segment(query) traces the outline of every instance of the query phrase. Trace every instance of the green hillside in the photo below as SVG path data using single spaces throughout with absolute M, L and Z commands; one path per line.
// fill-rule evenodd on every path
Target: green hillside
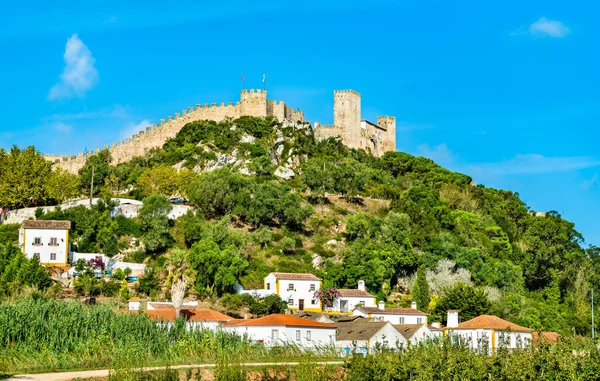
M 325 287 L 356 287 L 357 281 L 364 278 L 369 290 L 390 305 L 408 305 L 413 297 L 431 314 L 430 321 L 444 318 L 445 309 L 460 308 L 462 318 L 479 313 L 492 313 L 525 326 L 563 332 L 586 334 L 591 330 L 590 289 L 600 285 L 594 264 L 598 261 L 596 248 L 584 250 L 582 236 L 556 212 L 536 216 L 515 192 L 472 185 L 471 177 L 445 169 L 428 159 L 399 152 L 389 152 L 379 159 L 361 150 L 348 149 L 338 139 L 316 142 L 308 125 L 282 125 L 275 120 L 246 117 L 235 120 L 190 122 L 179 134 L 161 147 L 128 162 L 111 167 L 108 150 L 90 157 L 78 177 L 54 170 L 32 148 L 0 153 L 0 203 L 0 207 L 51 205 L 78 194 L 88 194 L 94 166 L 94 193 L 105 198 L 125 196 L 144 200 L 144 208 L 137 219 L 111 218 L 109 201 L 89 210 L 83 207 L 40 214 L 39 218 L 73 220 L 73 235 L 80 251 L 100 251 L 112 255 L 124 250 L 134 235 L 144 244 L 126 255 L 127 260 L 147 262 L 161 279 L 165 253 L 176 247 L 190 249 L 192 268 L 197 270 L 196 282 L 189 291 L 205 298 L 219 298 L 231 292 L 238 281 L 246 288 L 262 287 L 262 278 L 271 271 L 312 272 L 323 278 Z M 165 213 L 172 207 L 165 197 L 185 197 L 196 210 L 174 221 L 166 221 Z M 138 292 L 159 296 L 162 291 L 156 287 L 142 288 Z M 26 185 L 29 192 L 19 195 L 12 190 Z M 222 303 L 239 303 L 229 295 Z M 6 242 L 13 234 L 0 234 Z M 0 273 L 5 270 L 0 260 Z

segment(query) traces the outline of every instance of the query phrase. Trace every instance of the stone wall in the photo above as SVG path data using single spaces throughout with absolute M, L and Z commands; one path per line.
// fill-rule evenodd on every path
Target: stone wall
M 113 164 L 116 164 L 129 161 L 134 157 L 142 155 L 151 148 L 160 147 L 169 139 L 174 137 L 187 123 L 200 120 L 213 120 L 218 122 L 228 118 L 237 118 L 245 116 L 265 117 L 272 114 L 281 121 L 288 119 L 294 121 L 303 121 L 303 113 L 298 110 L 293 110 L 283 102 L 267 101 L 267 91 L 257 90 L 251 90 L 241 90 L 240 99 L 234 106 L 233 102 L 208 105 L 197 104 L 195 108 L 191 107 L 165 119 L 161 119 L 159 124 L 147 127 L 130 138 L 113 143 L 109 146 L 103 146 L 110 151 Z M 86 154 L 82 153 L 76 156 L 44 155 L 45 158 L 60 167 L 72 173 L 77 173 L 79 169 L 85 165 L 86 157 L 94 153 L 89 150 Z M 96 152 L 100 151 L 99 147 Z

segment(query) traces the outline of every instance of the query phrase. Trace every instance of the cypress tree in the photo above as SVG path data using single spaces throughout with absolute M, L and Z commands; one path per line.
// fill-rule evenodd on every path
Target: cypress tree
M 417 303 L 417 308 L 422 311 L 426 311 L 428 307 L 430 300 L 429 286 L 427 282 L 425 269 L 422 265 L 418 270 L 414 288 L 413 291 L 412 300 Z

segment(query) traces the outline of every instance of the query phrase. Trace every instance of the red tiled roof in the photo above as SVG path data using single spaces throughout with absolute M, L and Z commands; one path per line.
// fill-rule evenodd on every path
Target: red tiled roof
M 172 309 L 174 308 L 172 304 L 153 303 L 148 303 L 148 305 L 151 305 L 153 309 L 158 310 L 165 310 Z
M 226 315 L 216 311 L 208 309 L 201 309 L 193 308 L 189 309 L 181 309 L 180 314 L 183 317 L 188 321 L 205 322 L 227 322 L 233 319 Z M 150 319 L 157 320 L 175 321 L 175 308 L 162 309 L 150 310 L 141 311 L 149 316 Z M 128 311 L 129 314 L 136 311 Z
M 337 291 L 339 292 L 340 296 L 345 297 L 375 297 L 375 296 L 368 293 L 367 291 L 355 289 L 338 289 Z
M 562 336 L 559 334 L 555 332 L 541 332 L 542 340 L 542 342 L 553 344 L 559 341 Z M 539 336 L 538 332 L 533 332 L 532 335 L 532 339 L 533 343 L 538 344 L 540 343 Z
M 305 327 L 328 328 L 335 328 L 335 325 L 331 324 L 323 323 L 290 315 L 277 314 L 273 314 L 257 319 L 238 319 L 230 321 L 224 324 L 224 326 L 294 326 Z
M 322 280 L 313 274 L 305 273 L 288 273 L 274 272 L 270 274 L 272 274 L 277 278 L 281 279 L 292 280 L 313 280 L 317 281 Z
M 67 220 L 23 220 L 22 225 L 22 229 L 50 229 L 69 230 L 71 227 L 71 222 Z
M 408 308 L 390 308 L 380 309 L 376 307 L 358 307 L 355 309 L 364 313 L 371 314 L 379 314 L 402 315 L 421 315 L 426 316 L 427 314 L 423 312 L 416 309 Z
M 504 330 L 508 329 L 512 331 L 531 331 L 531 329 L 517 325 L 505 320 L 495 316 L 489 315 L 482 315 L 467 321 L 460 324 L 456 327 L 451 329 L 455 330 L 470 329 L 485 329 Z

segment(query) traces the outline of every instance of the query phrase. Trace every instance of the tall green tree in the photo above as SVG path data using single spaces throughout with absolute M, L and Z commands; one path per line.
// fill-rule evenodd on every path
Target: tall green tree
M 83 192 L 87 195 L 89 195 L 92 184 L 92 177 L 93 179 L 93 194 L 97 196 L 100 192 L 112 170 L 110 165 L 111 159 L 110 151 L 106 149 L 96 154 L 88 156 L 86 160 L 86 164 L 79 170 L 80 181 Z
M 48 197 L 45 185 L 51 173 L 51 163 L 43 158 L 32 146 L 22 149 L 14 145 L 8 153 L 4 150 L 0 148 L 0 207 L 16 208 L 43 205 Z
M 427 311 L 430 300 L 429 288 L 426 277 L 426 272 L 424 266 L 418 268 L 415 284 L 413 290 L 412 301 L 417 303 L 417 308 L 423 311 Z
M 167 288 L 170 288 L 172 301 L 176 312 L 176 318 L 179 317 L 181 308 L 187 287 L 194 280 L 195 274 L 190 265 L 188 251 L 181 249 L 174 249 L 166 256 L 166 266 L 168 273 L 166 281 Z
M 167 198 L 161 195 L 154 195 L 144 199 L 142 208 L 140 209 L 139 216 L 141 226 L 142 240 L 147 250 L 151 252 L 160 252 L 166 250 L 171 244 L 173 240 L 169 231 L 169 222 L 168 213 L 172 210 L 172 206 Z
M 444 294 L 440 299 L 435 308 L 437 314 L 441 315 L 444 322 L 446 322 L 446 312 L 449 310 L 459 310 L 459 314 L 461 321 L 466 321 L 481 315 L 488 314 L 491 308 L 491 304 L 486 293 L 483 289 L 462 283 L 458 283 L 446 290 Z

